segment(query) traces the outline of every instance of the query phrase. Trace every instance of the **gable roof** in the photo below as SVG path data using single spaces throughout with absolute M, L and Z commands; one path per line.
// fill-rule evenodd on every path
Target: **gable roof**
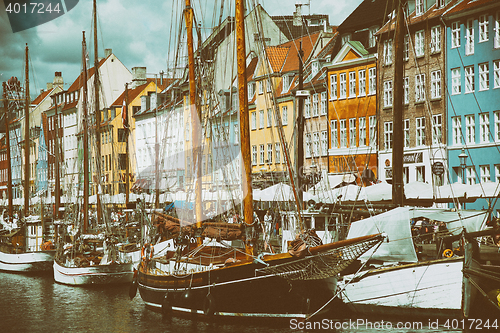
M 376 25 L 381 26 L 385 21 L 383 22 L 385 14 L 392 12 L 388 6 L 394 1 L 390 0 L 365 0 L 338 26 L 337 30 L 341 33 L 358 30 L 360 28 L 365 28 Z
M 52 88 L 45 91 L 44 91 L 34 99 L 31 103 L 33 105 L 37 105 L 41 103 L 55 88 Z
M 163 84 L 160 84 L 158 80 L 154 78 L 147 78 L 146 80 L 147 82 L 132 89 L 128 89 L 128 101 L 130 102 L 134 100 L 151 82 L 156 82 L 157 86 L 161 91 L 165 89 L 173 80 L 174 79 L 165 79 L 163 80 Z M 123 101 L 125 97 L 125 91 L 123 91 L 120 95 L 112 104 L 112 106 L 121 106 L 123 105 Z
M 286 59 L 289 52 L 290 46 L 285 47 L 281 46 L 270 46 L 266 48 L 266 52 L 270 63 L 272 72 L 280 72 L 284 64 Z
M 455 5 L 455 6 L 447 10 L 443 15 L 447 18 L 451 18 L 456 17 L 480 10 L 487 10 L 496 7 L 500 7 L 500 2 L 497 0 L 463 0 Z

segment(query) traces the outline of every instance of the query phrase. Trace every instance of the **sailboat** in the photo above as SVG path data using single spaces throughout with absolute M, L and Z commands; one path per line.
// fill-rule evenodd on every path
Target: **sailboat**
M 246 75 L 243 1 L 236 0 L 236 19 L 238 70 L 238 85 L 241 151 L 242 160 L 243 216 L 241 223 L 202 221 L 201 192 L 201 173 L 198 168 L 195 180 L 195 222 L 162 214 L 163 226 L 171 230 L 176 246 L 175 251 L 168 251 L 165 256 L 155 256 L 152 245 L 154 237 L 150 236 L 142 251 L 142 259 L 130 291 L 130 296 L 134 297 L 138 288 L 141 297 L 148 308 L 168 314 L 172 312 L 195 314 L 201 316 L 276 318 L 306 318 L 308 314 L 318 311 L 335 296 L 337 275 L 364 252 L 382 242 L 384 237 L 379 233 L 363 237 L 321 245 L 314 242 L 317 238 L 312 231 L 304 231 L 293 243 L 294 248 L 289 252 L 277 254 L 258 252 L 256 245 L 256 230 L 258 226 L 254 218 L 250 166 L 249 120 Z M 195 81 L 191 31 L 193 15 L 190 0 L 186 0 L 186 22 L 188 35 L 189 77 L 191 104 L 195 105 Z M 198 141 L 199 126 L 194 120 L 193 143 L 195 148 Z M 199 117 L 192 106 L 192 119 Z
M 9 208 L 6 222 L 4 218 L 5 210 L 0 217 L 0 223 L 3 228 L 0 232 L 0 270 L 19 272 L 33 272 L 50 271 L 53 261 L 55 252 L 52 248 L 50 242 L 45 243 L 43 239 L 43 220 L 37 219 L 33 220 L 28 216 L 30 199 L 30 188 L 29 184 L 30 174 L 30 148 L 29 109 L 30 105 L 29 88 L 28 45 L 26 44 L 25 52 L 26 61 L 25 104 L 24 102 L 25 120 L 25 160 L 24 175 L 25 179 L 24 194 L 24 218 L 20 219 L 14 216 L 13 209 L 12 184 L 12 178 L 10 160 L 9 111 L 9 101 L 5 98 L 7 107 L 6 108 L 5 119 L 7 155 L 8 167 L 8 196 Z M 16 87 L 20 88 L 19 81 L 15 78 L 11 78 L 7 84 L 4 83 L 4 96 L 7 97 L 8 90 L 15 94 Z
M 76 215 L 72 217 L 71 224 L 66 226 L 59 236 L 56 255 L 53 266 L 54 272 L 54 278 L 56 282 L 69 285 L 110 284 L 131 282 L 133 277 L 132 261 L 121 261 L 118 256 L 117 245 L 119 237 L 113 234 L 104 220 L 105 228 L 104 232 L 98 234 L 89 232 L 89 140 L 90 118 L 87 108 L 87 84 L 86 49 L 85 32 L 83 32 L 82 52 L 83 72 L 83 91 L 81 102 L 83 117 L 82 137 L 83 153 L 83 204 Z M 100 125 L 99 112 L 98 86 L 95 86 L 96 128 Z M 96 61 L 95 66 L 95 78 L 94 85 L 98 84 L 98 75 L 97 48 L 95 48 Z M 95 6 L 94 0 L 94 28 L 96 27 Z M 97 201 L 98 215 L 100 212 L 99 197 Z M 100 150 L 96 149 L 98 155 Z

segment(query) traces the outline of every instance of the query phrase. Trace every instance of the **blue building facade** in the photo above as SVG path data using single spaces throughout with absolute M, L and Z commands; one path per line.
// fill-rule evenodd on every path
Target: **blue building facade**
M 500 0 L 481 1 L 463 0 L 444 14 L 446 29 L 446 77 L 448 97 L 447 102 L 447 136 L 449 181 L 468 184 L 491 182 L 500 182 Z M 467 209 L 488 209 L 491 202 L 481 199 L 467 205 Z M 459 156 L 463 151 L 467 156 L 465 165 L 461 165 Z M 500 216 L 500 203 L 496 202 L 493 213 Z

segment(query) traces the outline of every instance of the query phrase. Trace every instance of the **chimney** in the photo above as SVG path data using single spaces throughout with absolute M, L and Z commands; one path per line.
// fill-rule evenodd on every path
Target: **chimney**
M 163 69 L 160 73 L 160 85 L 163 86 L 163 77 L 164 73 Z
M 155 92 L 151 93 L 150 100 L 150 107 L 153 111 L 154 108 L 155 110 L 157 106 L 157 94 L 158 93 Z
M 302 26 L 302 3 L 299 2 L 295 4 L 296 8 L 296 10 L 293 14 L 293 26 Z
M 132 89 L 133 89 L 143 84 L 147 83 L 146 74 L 146 67 L 133 67 L 132 70 L 132 77 L 133 75 L 132 84 Z
M 105 58 L 109 57 L 112 53 L 112 49 L 105 49 Z
M 63 88 L 64 83 L 62 75 L 62 72 L 55 72 L 55 74 L 52 87 L 55 87 L 60 86 L 58 87 Z

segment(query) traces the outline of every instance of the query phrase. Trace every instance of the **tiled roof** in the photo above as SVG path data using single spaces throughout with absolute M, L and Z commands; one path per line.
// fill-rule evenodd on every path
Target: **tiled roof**
M 37 105 L 43 101 L 51 91 L 52 91 L 56 88 L 54 88 L 44 91 L 34 99 L 31 103 L 32 104 Z
M 67 92 L 72 92 L 80 89 L 83 85 L 83 71 L 78 77 L 72 84 L 68 89 Z M 91 77 L 92 77 L 95 71 L 95 67 L 93 67 L 87 70 L 87 80 Z M 107 58 L 104 58 L 100 60 L 98 66 L 101 67 L 104 62 L 105 62 Z
M 140 85 L 133 89 L 129 89 L 128 92 L 128 101 L 130 102 L 134 100 L 151 82 L 157 82 L 157 85 L 160 90 L 164 90 L 167 86 L 169 84 L 174 80 L 172 79 L 163 79 L 163 84 L 160 84 L 158 80 L 154 78 L 146 78 L 147 82 L 144 84 Z M 120 106 L 123 105 L 123 101 L 125 94 L 125 90 L 115 101 L 112 105 L 116 106 Z
M 496 0 L 464 0 L 460 2 L 455 6 L 451 8 L 444 14 L 445 16 L 458 14 L 465 13 L 471 10 L 479 9 L 486 6 L 491 5 L 496 6 L 494 5 L 500 6 L 500 1 Z
M 300 43 L 302 40 L 302 49 L 304 53 L 303 61 L 306 62 L 310 55 L 313 49 L 315 43 L 321 32 L 318 32 L 311 35 L 305 36 L 292 41 L 290 41 L 281 45 L 283 47 L 289 47 L 290 49 L 284 65 L 283 66 L 281 72 L 284 73 L 296 70 L 299 68 L 298 51 L 300 47 Z
M 267 55 L 273 72 L 280 72 L 284 64 L 290 49 L 290 46 L 285 47 L 279 46 L 271 46 L 266 48 Z

